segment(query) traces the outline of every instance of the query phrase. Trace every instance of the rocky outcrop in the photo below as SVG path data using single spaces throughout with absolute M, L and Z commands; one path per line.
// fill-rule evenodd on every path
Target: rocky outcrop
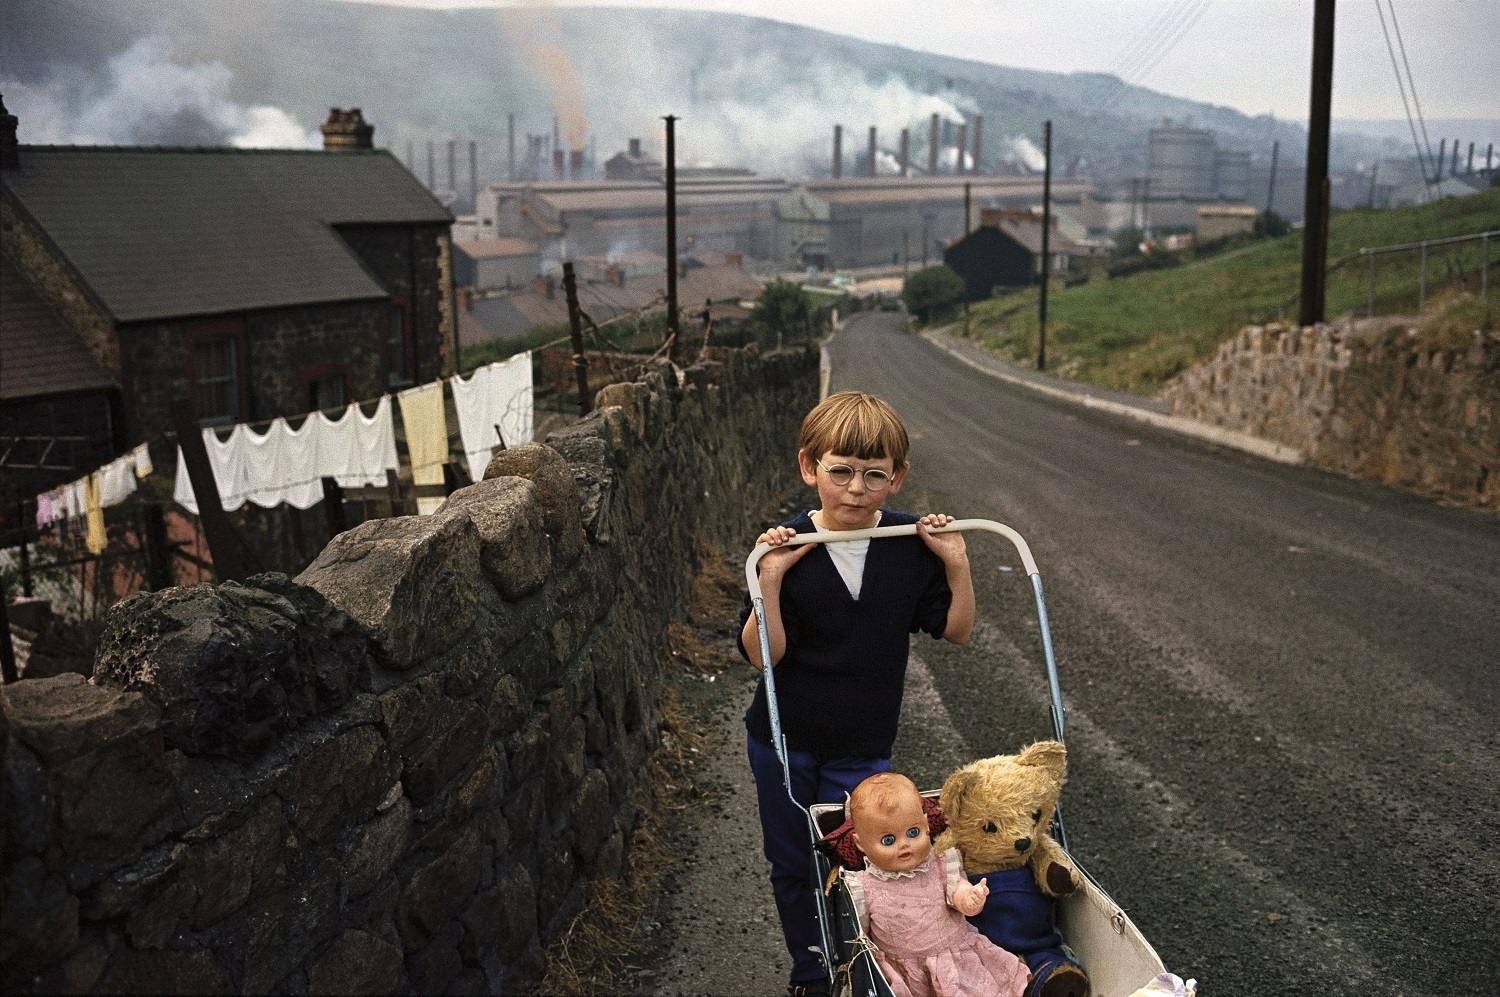
M 92 684 L 75 674 L 0 686 L 0 740 L 7 818 L 0 826 L 0 986 L 11 992 L 516 992 L 538 980 L 542 948 L 581 907 L 589 880 L 620 875 L 630 834 L 651 799 L 649 774 L 668 624 L 683 617 L 700 545 L 743 550 L 752 542 L 757 515 L 786 487 L 800 416 L 816 399 L 816 353 L 728 352 L 684 373 L 660 367 L 600 398 L 613 403 L 541 444 L 500 452 L 482 481 L 454 493 L 434 516 L 369 521 L 337 537 L 295 581 L 278 575 L 131 597 L 110 612 Z

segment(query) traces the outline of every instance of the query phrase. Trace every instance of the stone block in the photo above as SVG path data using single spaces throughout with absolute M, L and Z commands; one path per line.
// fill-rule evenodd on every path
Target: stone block
M 335 937 L 339 929 L 338 865 L 331 859 L 322 863 L 303 879 L 254 903 L 246 921 L 245 955 L 242 970 L 242 990 L 246 993 L 264 993 L 274 989 L 313 952 Z
M 537 932 L 537 909 L 535 889 L 529 872 L 521 865 L 513 865 L 500 877 L 501 914 L 499 924 L 499 942 L 501 959 L 507 964 L 514 963 L 531 945 Z
M 109 953 L 108 947 L 100 943 L 91 943 L 79 947 L 64 963 L 62 969 L 64 986 L 68 993 L 87 993 L 91 991 L 103 972 L 106 965 Z
M 40 855 L 45 851 L 53 801 L 48 792 L 46 775 L 37 756 L 13 740 L 5 749 L 3 763 L 5 820 L 0 822 L 8 849 L 20 854 Z
M 494 798 L 496 791 L 496 779 L 500 764 L 499 756 L 492 745 L 486 747 L 470 773 L 455 788 L 450 796 L 448 804 L 448 823 L 455 826 L 460 825 Z
M 412 830 L 412 805 L 403 794 L 391 807 L 368 822 L 361 830 L 345 861 L 345 878 L 349 897 L 354 898 L 367 894 L 387 875 L 395 868 L 396 864 L 406 852 Z
M 617 878 L 622 874 L 624 862 L 624 834 L 617 830 L 607 838 L 600 847 L 594 859 L 592 870 L 592 877 L 610 879 Z
M 553 925 L 564 908 L 564 902 L 574 885 L 577 868 L 571 843 L 563 838 L 556 838 L 538 845 L 539 869 L 538 914 L 542 925 Z
M 486 599 L 480 573 L 481 538 L 470 517 L 452 513 L 369 520 L 334 538 L 296 581 L 316 589 L 366 627 L 384 652 L 387 666 L 403 670 L 452 648 L 473 625 L 477 605 Z
M 519 729 L 526 716 L 526 709 L 523 703 L 521 685 L 513 675 L 504 675 L 498 679 L 492 691 L 489 706 L 489 714 L 491 733 L 497 737 L 505 737 Z
M 34 857 L 26 857 L 16 862 L 5 871 L 3 899 L 0 903 L 0 966 L 5 967 L 4 977 L 9 978 L 12 971 L 34 972 L 51 965 L 67 956 L 79 943 L 79 902 L 58 878 L 48 875 L 41 861 Z
M 213 952 L 203 948 L 180 951 L 169 949 L 147 952 L 138 952 L 122 948 L 112 953 L 108 968 L 96 988 L 100 993 L 153 995 L 166 994 L 228 994 L 233 991 L 230 981 Z
M 484 474 L 486 480 L 515 476 L 530 480 L 535 484 L 543 515 L 543 527 L 551 543 L 553 553 L 559 565 L 571 565 L 583 549 L 584 537 L 580 517 L 580 497 L 569 462 L 556 450 L 545 444 L 531 443 L 522 446 L 500 451 L 493 456 Z
M 277 574 L 254 575 L 244 586 L 233 582 L 136 593 L 109 610 L 95 663 L 95 681 L 104 688 L 140 691 L 161 710 L 167 744 L 190 755 L 215 753 L 246 761 L 308 719 L 343 706 L 359 690 L 369 688 L 372 659 L 366 636 L 356 622 L 316 591 Z
M 461 835 L 445 853 L 415 871 L 406 887 L 398 908 L 398 924 L 405 947 L 410 950 L 438 931 L 461 910 L 478 888 L 482 874 L 485 849 L 476 831 L 468 830 Z
M 491 992 L 486 975 L 481 969 L 470 967 L 462 970 L 448 987 L 447 994 L 453 997 L 481 997 Z
M 509 767 L 512 778 L 517 782 L 522 782 L 540 772 L 551 743 L 550 722 L 545 719 L 537 719 L 526 726 L 512 741 L 509 747 Z
M 551 571 L 552 557 L 537 487 L 533 482 L 520 477 L 487 477 L 484 481 L 462 488 L 450 495 L 442 507 L 441 512 L 467 516 L 478 530 L 481 542 L 480 557 L 481 564 L 504 598 L 514 602 L 542 587 Z
M 196 868 L 198 900 L 194 913 L 194 929 L 202 930 L 226 918 L 241 908 L 258 885 L 263 892 L 270 885 L 268 874 L 282 863 L 281 851 L 285 828 L 281 801 L 273 796 L 262 799 L 252 810 L 249 818 L 242 826 L 226 832 L 196 849 L 192 863 Z
M 450 922 L 422 946 L 407 955 L 406 964 L 413 991 L 419 994 L 442 994 L 447 992 L 450 983 L 459 975 L 463 964 L 458 949 L 462 936 L 462 929 L 456 922 Z
M 342 995 L 389 994 L 399 991 L 403 961 L 402 952 L 398 947 L 364 932 L 350 929 L 345 931 L 313 965 L 308 974 L 308 990 L 310 995 Z
M 575 799 L 573 815 L 574 846 L 580 860 L 588 864 L 595 859 L 603 842 L 615 828 L 614 812 L 611 806 L 608 781 L 599 769 L 590 769 L 583 778 Z
M 138 949 L 160 949 L 176 934 L 179 925 L 191 911 L 199 893 L 190 878 L 179 877 L 149 903 L 131 913 L 126 922 L 125 928 L 132 945 Z
M 383 740 L 372 726 L 361 726 L 342 734 L 308 752 L 296 768 L 297 805 L 294 814 L 295 824 L 314 842 L 321 842 L 346 821 L 359 820 L 377 803 L 389 783 Z
M 501 888 L 497 886 L 480 892 L 470 903 L 459 919 L 466 930 L 460 950 L 465 959 L 477 962 L 498 942 L 504 910 L 504 902 Z
M 379 698 L 381 712 L 391 746 L 399 751 L 423 734 L 441 727 L 448 720 L 452 707 L 444 697 L 441 677 L 433 675 L 426 675 L 417 679 L 406 682 L 381 694 Z
M 402 779 L 407 794 L 415 806 L 422 807 L 437 797 L 447 783 L 476 756 L 488 737 L 489 723 L 486 712 L 471 705 L 451 728 L 438 737 L 405 768 Z

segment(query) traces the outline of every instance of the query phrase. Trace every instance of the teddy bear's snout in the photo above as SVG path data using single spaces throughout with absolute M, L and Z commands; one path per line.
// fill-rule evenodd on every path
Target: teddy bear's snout
M 1030 838 L 1019 838 L 1014 843 L 1015 847 L 1018 852 L 1025 852 L 1030 848 L 1032 843 Z

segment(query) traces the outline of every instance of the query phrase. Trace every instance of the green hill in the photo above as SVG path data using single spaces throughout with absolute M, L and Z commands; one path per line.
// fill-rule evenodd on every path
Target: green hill
M 1303 238 L 1299 232 L 1188 261 L 1179 266 L 1050 290 L 1047 341 L 1048 370 L 1061 375 L 1143 394 L 1153 394 L 1171 376 L 1211 354 L 1242 325 L 1280 318 L 1296 321 Z M 1347 313 L 1363 315 L 1367 307 L 1368 262 L 1355 254 L 1361 249 L 1500 229 L 1500 189 L 1483 193 L 1412 208 L 1335 212 L 1330 221 L 1326 314 L 1331 318 Z M 990 299 L 971 308 L 971 334 L 991 348 L 1020 362 L 1034 364 L 1037 350 L 1037 291 L 1033 289 Z M 1429 252 L 1427 294 L 1428 306 L 1450 300 L 1457 291 L 1479 291 L 1482 247 L 1476 242 L 1460 248 L 1434 248 Z M 1421 279 L 1420 254 L 1411 252 L 1378 257 L 1376 275 L 1375 314 L 1415 314 Z M 1500 299 L 1500 240 L 1491 240 L 1488 306 Z

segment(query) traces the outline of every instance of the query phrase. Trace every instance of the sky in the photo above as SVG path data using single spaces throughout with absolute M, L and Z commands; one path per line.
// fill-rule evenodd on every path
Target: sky
M 1065 72 L 1115 72 L 1122 79 L 1173 95 L 1232 107 L 1251 115 L 1271 112 L 1281 119 L 1307 120 L 1313 0 L 815 0 L 677 0 L 668 3 L 649 0 L 553 0 L 553 6 L 663 7 L 755 15 L 908 48 L 1015 67 Z M 1500 118 L 1500 0 L 1340 0 L 1336 8 L 1333 116 L 1337 119 L 1404 119 L 1405 113 L 1379 15 L 1390 29 L 1393 7 L 1422 112 L 1429 118 Z M 511 0 L 346 0 L 432 8 L 536 6 Z

